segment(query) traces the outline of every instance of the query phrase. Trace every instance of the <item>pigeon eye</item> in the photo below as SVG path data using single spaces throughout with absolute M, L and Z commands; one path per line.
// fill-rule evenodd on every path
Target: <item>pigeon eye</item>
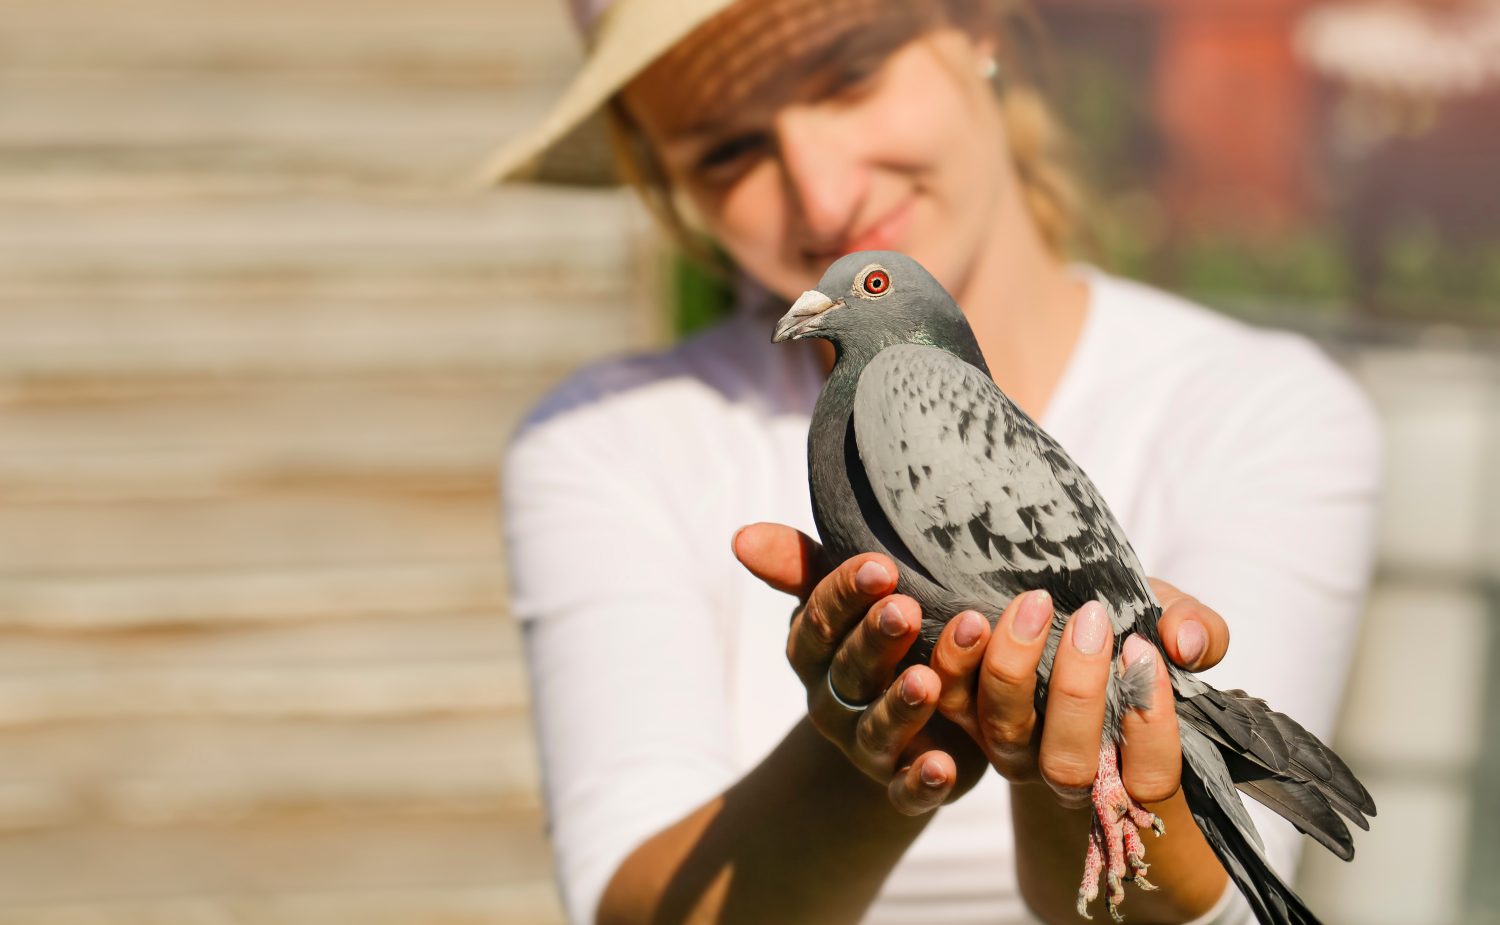
M 889 277 L 885 270 L 875 269 L 867 274 L 862 282 L 862 286 L 865 292 L 873 296 L 883 295 L 889 288 L 890 284 Z

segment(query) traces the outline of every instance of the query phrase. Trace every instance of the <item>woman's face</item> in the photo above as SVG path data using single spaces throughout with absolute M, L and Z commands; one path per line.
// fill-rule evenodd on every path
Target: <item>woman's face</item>
M 931 4 L 867 0 L 751 0 L 736 5 L 685 40 L 633 81 L 624 92 L 624 103 L 651 143 L 676 191 L 686 196 L 716 239 L 746 271 L 787 299 L 814 285 L 832 260 L 853 250 L 902 250 L 925 264 L 952 292 L 961 293 L 973 262 L 991 235 L 1007 233 L 1002 216 L 1025 213 L 998 206 L 1018 193 L 995 98 L 983 73 L 989 49 L 966 32 L 931 20 Z

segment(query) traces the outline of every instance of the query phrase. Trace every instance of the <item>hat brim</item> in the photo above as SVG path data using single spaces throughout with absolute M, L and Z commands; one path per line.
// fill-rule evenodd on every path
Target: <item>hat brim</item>
M 605 105 L 627 83 L 683 38 L 736 0 L 616 0 L 595 25 L 587 61 L 547 116 L 531 131 L 502 146 L 476 173 L 482 186 L 492 186 L 509 181 L 527 181 L 570 185 L 605 186 L 621 182 L 612 155 Z
M 622 180 L 616 166 L 605 104 L 601 104 L 558 138 L 532 145 L 513 153 L 507 145 L 482 169 L 481 180 L 487 187 L 510 182 L 528 182 L 566 186 L 603 187 L 618 185 Z

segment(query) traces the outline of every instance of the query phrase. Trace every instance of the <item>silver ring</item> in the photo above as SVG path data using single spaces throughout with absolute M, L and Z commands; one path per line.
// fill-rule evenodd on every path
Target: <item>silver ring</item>
M 853 704 L 842 698 L 836 690 L 833 684 L 830 671 L 825 674 L 826 686 L 833 700 L 841 707 L 848 712 L 857 714 L 866 710 L 872 704 Z

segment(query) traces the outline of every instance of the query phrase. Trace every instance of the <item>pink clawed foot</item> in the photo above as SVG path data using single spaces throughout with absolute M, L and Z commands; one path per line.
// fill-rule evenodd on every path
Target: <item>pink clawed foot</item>
M 1116 746 L 1107 742 L 1101 746 L 1099 768 L 1092 789 L 1094 812 L 1082 881 L 1078 892 L 1077 911 L 1084 918 L 1091 919 L 1086 907 L 1098 897 L 1100 876 L 1104 873 L 1108 891 L 1106 898 L 1107 908 L 1114 922 L 1123 922 L 1117 907 L 1124 901 L 1124 881 L 1133 881 L 1143 890 L 1157 889 L 1143 876 L 1149 866 L 1144 860 L 1145 848 L 1138 829 L 1150 828 L 1158 837 L 1165 831 L 1163 822 L 1128 795 L 1120 778 Z

